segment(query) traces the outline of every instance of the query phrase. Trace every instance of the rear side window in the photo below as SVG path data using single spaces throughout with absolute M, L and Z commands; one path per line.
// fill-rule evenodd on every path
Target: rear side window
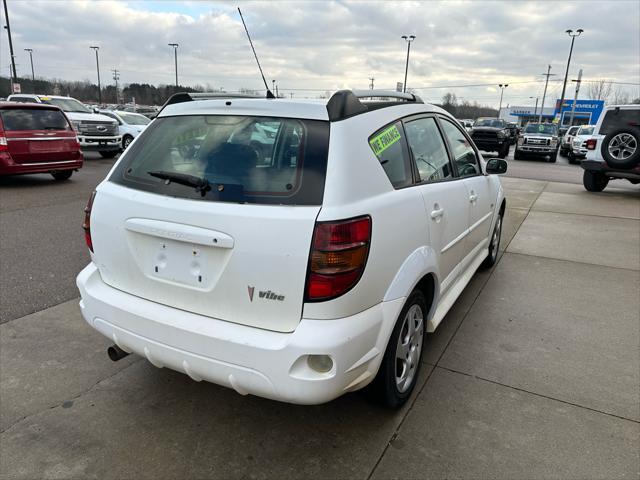
M 297 119 L 245 116 L 199 115 L 158 118 L 144 131 L 119 164 L 110 180 L 128 187 L 171 196 L 204 200 L 262 204 L 317 205 L 322 204 L 327 161 L 329 134 L 329 122 Z M 180 183 L 180 176 L 190 181 L 207 181 L 211 188 L 205 191 Z
M 369 144 L 394 188 L 399 188 L 410 185 L 413 181 L 411 172 L 409 152 L 408 151 L 401 122 L 396 122 L 379 130 L 369 138 Z
M 35 130 L 71 130 L 69 123 L 63 113 L 57 110 L 27 108 L 19 109 L 4 109 L 0 110 L 0 114 L 6 131 Z
M 613 109 L 608 111 L 607 110 L 600 129 L 599 134 L 606 135 L 621 129 L 637 128 L 640 127 L 640 109 Z

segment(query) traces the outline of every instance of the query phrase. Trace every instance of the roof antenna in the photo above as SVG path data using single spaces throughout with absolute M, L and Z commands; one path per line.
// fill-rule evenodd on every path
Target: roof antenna
M 261 67 L 254 47 L 250 36 L 245 22 L 240 9 L 238 6 L 238 11 L 244 27 L 246 33 L 255 58 L 263 81 L 267 91 L 266 96 L 268 99 L 272 99 L 276 98 L 269 88 L 265 78 Z

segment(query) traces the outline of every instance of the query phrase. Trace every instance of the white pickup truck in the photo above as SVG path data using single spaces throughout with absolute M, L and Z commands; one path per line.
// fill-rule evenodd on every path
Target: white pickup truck
M 113 158 L 122 150 L 122 137 L 119 133 L 118 125 L 116 121 L 104 115 L 94 113 L 87 107 L 79 101 L 71 97 L 48 95 L 24 94 L 17 94 L 8 96 L 7 101 L 27 103 L 39 103 L 55 105 L 63 110 L 77 132 L 78 140 L 83 151 L 98 151 L 103 158 Z

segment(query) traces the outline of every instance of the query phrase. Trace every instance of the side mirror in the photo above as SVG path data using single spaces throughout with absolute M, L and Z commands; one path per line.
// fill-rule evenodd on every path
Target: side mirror
M 93 107 L 93 113 L 99 113 L 99 109 L 97 107 Z
M 502 174 L 506 173 L 507 169 L 507 163 L 505 160 L 498 158 L 492 158 L 487 161 L 485 170 L 487 174 Z

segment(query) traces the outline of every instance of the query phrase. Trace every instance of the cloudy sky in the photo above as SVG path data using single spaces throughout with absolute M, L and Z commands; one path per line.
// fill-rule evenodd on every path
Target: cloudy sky
M 173 49 L 166 44 L 178 42 L 179 80 L 184 85 L 202 84 L 231 91 L 243 88 L 263 88 L 236 7 L 241 6 L 268 81 L 276 79 L 280 93 L 312 96 L 342 88 L 367 88 L 372 76 L 376 88 L 393 88 L 404 76 L 406 44 L 401 35 L 417 35 L 411 49 L 408 85 L 430 101 L 437 101 L 449 90 L 460 98 L 496 106 L 499 99 L 498 83 L 509 83 L 503 104 L 530 105 L 529 96 L 542 96 L 542 75 L 549 63 L 557 75 L 550 84 L 549 97 L 559 98 L 570 42 L 564 30 L 583 28 L 585 34 L 577 38 L 569 78 L 575 78 L 582 67 L 585 80 L 606 79 L 622 82 L 616 87 L 635 97 L 640 95 L 640 4 L 639 0 L 562 1 L 522 2 L 518 1 L 414 2 L 371 1 L 229 2 L 193 1 L 7 0 L 19 75 L 30 75 L 28 55 L 23 48 L 33 48 L 36 76 L 74 80 L 95 79 L 95 58 L 88 46 L 99 45 L 102 83 L 112 82 L 110 68 L 120 69 L 120 82 L 174 83 Z M 10 63 L 6 33 L 0 32 L 0 73 L 7 77 Z

